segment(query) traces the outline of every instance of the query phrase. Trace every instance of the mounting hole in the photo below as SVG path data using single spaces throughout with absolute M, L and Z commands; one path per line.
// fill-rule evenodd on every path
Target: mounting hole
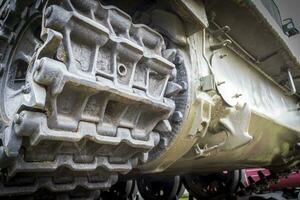
M 119 75 L 122 76 L 126 76 L 127 72 L 127 67 L 125 65 L 121 64 L 118 65 L 118 70 L 117 70 Z

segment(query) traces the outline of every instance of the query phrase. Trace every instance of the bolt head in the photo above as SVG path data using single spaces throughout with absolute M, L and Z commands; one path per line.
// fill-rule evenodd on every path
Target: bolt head
M 175 123 L 179 123 L 183 120 L 183 116 L 182 112 L 178 111 L 175 111 L 172 116 L 172 121 Z
M 180 81 L 179 84 L 182 88 L 182 92 L 184 92 L 188 89 L 188 85 L 187 82 L 184 81 Z
M 24 85 L 23 85 L 21 89 L 24 94 L 26 94 L 30 93 L 31 89 L 30 85 L 28 84 Z
M 15 124 L 16 124 L 20 125 L 22 122 L 22 116 L 21 116 L 18 114 L 16 114 L 14 118 L 14 120 Z
M 169 142 L 167 138 L 163 137 L 160 139 L 159 146 L 162 148 L 166 148 L 168 146 Z
M 177 54 L 175 58 L 175 62 L 174 60 L 175 65 L 179 65 L 183 64 L 183 57 L 181 55 Z

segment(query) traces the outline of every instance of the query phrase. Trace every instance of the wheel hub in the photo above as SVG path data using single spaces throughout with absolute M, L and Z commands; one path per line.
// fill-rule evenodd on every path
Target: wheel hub
M 5 116 L 5 121 L 8 122 L 12 120 L 17 111 L 21 106 L 24 99 L 24 95 L 28 94 L 30 89 L 28 80 L 29 76 L 32 58 L 33 55 L 38 46 L 42 45 L 42 42 L 39 37 L 40 31 L 40 24 L 41 16 L 34 16 L 30 18 L 26 24 L 20 26 L 21 32 L 19 33 L 14 46 L 11 51 L 6 63 L 7 69 L 5 74 L 4 83 L 2 86 L 2 99 L 1 101 Z

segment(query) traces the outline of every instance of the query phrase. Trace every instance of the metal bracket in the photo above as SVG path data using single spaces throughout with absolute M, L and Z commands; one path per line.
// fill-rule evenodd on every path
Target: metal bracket
M 201 90 L 206 92 L 209 91 L 214 90 L 216 89 L 215 84 L 215 80 L 213 75 L 208 75 L 204 77 L 201 77 L 200 80 L 200 84 Z
M 211 34 L 215 37 L 217 37 L 225 34 L 229 32 L 231 29 L 229 26 L 223 26 L 225 27 L 220 27 L 220 28 L 211 32 Z
M 217 44 L 211 45 L 210 47 L 211 51 L 215 51 L 225 47 L 230 44 L 232 44 L 232 41 L 228 39 L 225 40 Z

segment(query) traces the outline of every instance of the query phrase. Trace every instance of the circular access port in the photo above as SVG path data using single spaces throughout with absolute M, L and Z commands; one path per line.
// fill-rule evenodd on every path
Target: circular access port
M 127 67 L 125 65 L 121 64 L 119 64 L 118 67 L 118 74 L 121 76 L 126 76 L 127 72 Z

